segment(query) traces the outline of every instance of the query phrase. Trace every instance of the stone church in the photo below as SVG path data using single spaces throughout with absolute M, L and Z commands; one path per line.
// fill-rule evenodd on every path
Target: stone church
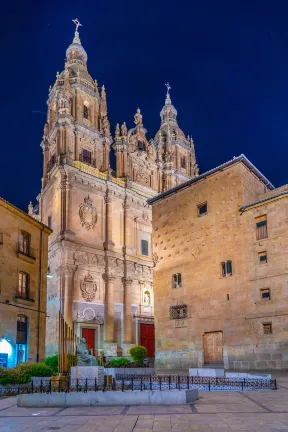
M 149 357 L 154 357 L 154 314 L 152 234 L 151 208 L 147 204 L 147 199 L 198 176 L 193 139 L 185 136 L 177 122 L 177 112 L 171 101 L 168 85 L 165 103 L 160 113 L 161 121 L 159 130 L 154 139 L 148 140 L 140 109 L 136 110 L 133 127 L 117 124 L 114 139 L 110 132 L 105 85 L 99 89 L 97 81 L 92 78 L 87 69 L 87 54 L 80 41 L 77 25 L 73 42 L 67 49 L 64 70 L 56 75 L 56 81 L 49 91 L 47 120 L 41 145 L 43 152 L 43 168 L 42 189 L 38 199 L 38 219 L 54 230 L 49 239 L 49 251 L 46 356 L 58 352 L 58 312 L 62 313 L 67 324 L 75 329 L 77 336 L 86 338 L 88 347 L 96 353 L 103 349 L 106 356 L 126 355 L 131 345 L 137 343 L 147 347 Z M 116 157 L 116 171 L 112 170 L 110 163 L 112 150 Z M 36 214 L 37 210 L 30 205 L 29 214 Z

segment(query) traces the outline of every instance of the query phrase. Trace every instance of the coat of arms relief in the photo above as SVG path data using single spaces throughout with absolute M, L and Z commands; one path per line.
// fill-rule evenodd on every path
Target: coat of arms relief
M 88 273 L 88 275 L 84 277 L 85 278 L 80 281 L 80 287 L 82 294 L 83 297 L 86 302 L 92 302 L 95 298 L 96 293 L 97 289 L 97 285 L 92 276 Z
M 79 213 L 80 221 L 81 225 L 87 229 L 88 230 L 93 229 L 96 224 L 97 220 L 97 214 L 96 209 L 93 205 L 93 201 L 90 198 L 88 194 L 88 197 L 84 197 L 84 203 L 80 204 L 79 209 Z

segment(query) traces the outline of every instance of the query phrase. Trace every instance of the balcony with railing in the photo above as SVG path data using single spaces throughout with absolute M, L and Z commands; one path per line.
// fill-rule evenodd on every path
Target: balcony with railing
M 35 262 L 36 258 L 36 256 L 35 249 L 32 248 L 29 243 L 19 241 L 17 247 L 17 256 L 31 263 Z
M 14 297 L 16 301 L 21 302 L 21 301 L 28 302 L 35 302 L 35 293 L 28 288 L 29 287 L 25 288 L 21 286 L 17 286 L 15 289 L 15 295 Z

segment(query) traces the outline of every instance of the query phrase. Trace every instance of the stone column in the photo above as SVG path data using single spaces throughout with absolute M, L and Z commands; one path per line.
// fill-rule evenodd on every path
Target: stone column
M 68 325 L 72 328 L 73 324 L 73 301 L 74 281 L 74 277 L 75 267 L 71 266 L 66 266 L 64 269 L 65 276 L 65 280 L 64 309 L 64 319 Z
M 114 343 L 114 282 L 115 278 L 114 275 L 110 274 L 106 274 L 105 276 L 106 288 L 105 319 L 106 335 L 106 343 Z
M 104 244 L 104 249 L 109 250 L 113 251 L 115 245 L 112 239 L 113 233 L 113 225 L 112 202 L 112 198 L 107 194 L 104 198 L 104 199 L 106 206 L 106 236 Z
M 124 344 L 131 344 L 133 340 L 132 329 L 132 286 L 133 280 L 131 279 L 123 278 L 122 280 L 124 288 Z
M 49 152 L 48 147 L 46 143 L 46 141 L 43 145 L 43 173 L 42 184 L 42 188 L 43 190 L 48 182 L 48 177 L 47 168 L 49 160 Z

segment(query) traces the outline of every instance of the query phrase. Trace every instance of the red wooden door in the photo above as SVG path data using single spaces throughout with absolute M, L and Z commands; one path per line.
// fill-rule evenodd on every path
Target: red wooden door
M 86 346 L 88 350 L 91 349 L 93 350 L 93 354 L 94 354 L 95 348 L 95 329 L 86 328 L 82 328 L 82 338 L 85 338 L 86 340 Z
M 148 324 L 140 323 L 140 325 L 141 345 L 147 348 L 147 357 L 153 357 L 154 359 L 155 353 L 155 336 L 154 325 L 152 324 Z

